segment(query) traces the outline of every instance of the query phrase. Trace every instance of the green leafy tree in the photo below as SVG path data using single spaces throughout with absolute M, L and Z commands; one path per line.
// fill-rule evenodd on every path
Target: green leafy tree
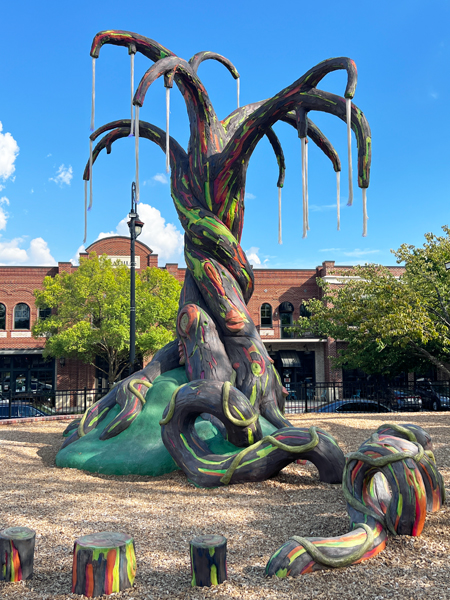
M 450 272 L 445 270 L 445 262 L 450 260 L 450 229 L 443 226 L 444 236 L 425 235 L 426 243 L 420 248 L 404 244 L 394 253 L 399 263 L 405 262 L 405 273 L 398 279 L 388 269 L 379 265 L 366 265 L 339 274 L 352 277 L 344 285 L 334 286 L 319 279 L 318 282 L 323 292 L 323 299 L 306 302 L 306 307 L 311 313 L 310 317 L 302 317 L 293 325 L 297 333 L 311 331 L 318 335 L 347 342 L 346 348 L 340 351 L 334 365 L 362 369 L 367 373 L 393 376 L 402 371 L 422 370 L 431 364 L 441 369 L 450 377 L 450 371 L 447 364 L 450 360 Z
M 32 329 L 33 335 L 47 337 L 43 356 L 76 358 L 85 363 L 96 365 L 96 357 L 101 357 L 108 366 L 104 371 L 111 386 L 117 380 L 128 364 L 129 348 L 130 272 L 126 266 L 112 263 L 106 256 L 98 256 L 93 252 L 88 259 L 81 259 L 79 268 L 72 274 L 64 273 L 44 278 L 43 289 L 35 291 L 36 305 L 41 308 L 52 308 L 52 315 L 46 319 L 36 321 Z M 176 319 L 181 285 L 170 273 L 156 268 L 148 268 L 136 275 L 136 351 L 142 355 L 152 354 L 175 338 Z

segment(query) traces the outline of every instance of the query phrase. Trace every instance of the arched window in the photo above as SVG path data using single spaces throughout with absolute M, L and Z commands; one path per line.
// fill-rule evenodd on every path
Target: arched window
M 308 318 L 311 316 L 311 312 L 307 309 L 306 305 L 302 303 L 300 306 L 300 316 L 303 317 Z
M 270 304 L 266 303 L 262 304 L 260 311 L 262 313 L 260 314 L 261 318 L 261 327 L 272 327 L 272 308 Z
M 24 303 L 20 303 L 15 306 L 14 313 L 14 329 L 30 329 L 30 309 L 28 305 Z
M 293 306 L 290 302 L 284 301 L 286 302 L 281 303 L 279 307 L 280 318 L 281 334 L 281 338 L 292 338 L 293 334 L 287 331 L 287 328 L 291 327 L 293 319 L 292 318 L 294 310 Z
M 4 304 L 0 303 L 0 330 L 5 330 L 6 328 L 6 308 Z

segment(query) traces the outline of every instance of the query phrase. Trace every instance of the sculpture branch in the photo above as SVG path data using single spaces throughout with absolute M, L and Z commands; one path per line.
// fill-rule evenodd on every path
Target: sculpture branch
M 284 154 L 279 140 L 272 128 L 269 128 L 266 134 L 273 149 L 276 156 L 279 169 L 279 175 L 277 183 L 277 187 L 283 187 L 284 183 L 286 166 L 285 167 L 285 163 Z
M 93 165 L 101 151 L 105 148 L 108 154 L 110 153 L 112 144 L 119 139 L 129 137 L 130 133 L 130 119 L 124 119 L 111 122 L 97 129 L 90 137 L 94 142 L 101 134 L 109 131 L 94 148 L 93 153 Z M 159 146 L 165 154 L 166 149 L 166 141 L 165 132 L 158 127 L 145 121 L 140 121 L 139 132 L 140 137 L 146 138 Z M 177 166 L 187 161 L 187 154 L 174 138 L 170 137 L 170 157 L 173 171 Z M 84 170 L 83 179 L 90 180 L 89 165 L 89 160 Z
M 139 52 L 154 62 L 159 60 L 168 56 L 175 56 L 175 54 L 154 40 L 129 31 L 117 30 L 106 30 L 97 33 L 93 40 L 90 53 L 93 58 L 98 58 L 101 47 L 105 44 L 109 44 L 127 47 L 135 52 Z
M 307 122 L 307 135 L 322 151 L 329 158 L 333 165 L 333 167 L 336 172 L 341 171 L 341 163 L 338 154 L 328 139 L 318 127 L 308 117 Z M 289 113 L 281 120 L 287 123 L 296 129 L 297 129 L 297 120 L 294 112 Z
M 225 66 L 235 79 L 238 79 L 240 76 L 236 68 L 230 60 L 225 57 L 219 54 L 213 52 L 205 51 L 197 53 L 189 60 L 189 64 L 190 64 L 194 73 L 197 73 L 198 68 L 203 61 L 211 59 L 215 60 L 219 62 Z
M 229 141 L 216 164 L 214 175 L 215 185 L 221 189 L 224 196 L 229 194 L 229 182 L 244 179 L 250 157 L 260 139 L 265 133 L 265 129 L 272 126 L 277 120 L 286 120 L 286 115 L 300 106 L 307 111 L 316 110 L 333 114 L 346 122 L 345 99 L 341 97 L 320 90 L 301 87 L 302 78 L 295 83 L 282 91 L 273 98 L 259 105 L 257 109 L 249 114 L 243 121 Z M 358 147 L 358 182 L 360 187 L 368 187 L 370 174 L 371 142 L 369 125 L 362 112 L 356 106 L 352 104 L 352 128 L 355 133 Z
M 167 57 L 154 64 L 145 74 L 141 80 L 135 94 L 134 104 L 142 107 L 148 89 L 153 82 L 162 75 L 175 73 L 174 78 L 183 95 L 187 106 L 190 128 L 189 152 L 194 154 L 194 161 L 201 167 L 205 157 L 220 151 L 225 133 L 221 124 L 218 120 L 206 90 L 188 62 L 177 57 Z

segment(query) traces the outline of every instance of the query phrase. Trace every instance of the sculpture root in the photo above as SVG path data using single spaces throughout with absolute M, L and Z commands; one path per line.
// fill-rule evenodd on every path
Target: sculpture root
M 266 576 L 275 575 L 279 577 L 294 576 L 329 567 L 335 568 L 357 563 L 372 557 L 384 549 L 388 533 L 417 536 L 422 532 L 427 511 L 436 512 L 445 501 L 445 489 L 431 452 L 431 438 L 427 432 L 415 425 L 399 425 L 383 425 L 354 453 L 348 456 L 344 472 L 342 485 L 352 529 L 348 534 L 333 538 L 303 538 L 293 537 L 273 554 L 266 567 Z M 426 452 L 418 440 L 425 443 Z

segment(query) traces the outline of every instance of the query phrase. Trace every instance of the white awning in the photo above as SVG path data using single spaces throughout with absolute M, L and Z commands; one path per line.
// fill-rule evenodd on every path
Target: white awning
M 286 350 L 280 350 L 279 353 L 282 363 L 283 367 L 288 368 L 297 367 L 301 367 L 301 363 L 296 351 Z

